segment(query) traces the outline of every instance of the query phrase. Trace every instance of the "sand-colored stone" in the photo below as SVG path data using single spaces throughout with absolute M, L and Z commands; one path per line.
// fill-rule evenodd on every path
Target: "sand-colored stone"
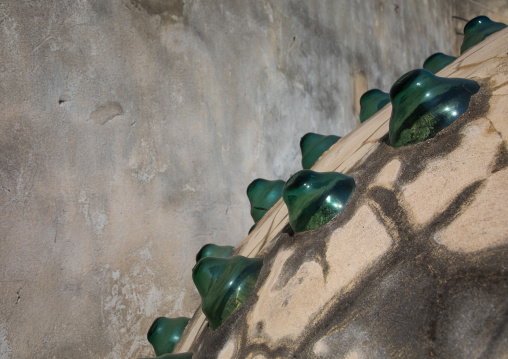
M 322 341 L 318 341 L 314 346 L 314 353 L 319 356 L 323 356 L 327 354 L 329 354 L 330 351 L 328 346 L 323 342 Z
M 257 354 L 253 356 L 252 355 L 252 359 L 268 359 L 267 357 L 262 354 Z
M 346 359 L 361 359 L 361 357 L 357 351 L 353 351 L 346 354 L 347 355 L 343 358 Z
M 334 231 L 329 239 L 326 257 L 329 267 L 329 272 L 326 279 L 327 285 L 332 288 L 338 293 L 354 283 L 355 278 L 357 278 L 383 256 L 390 248 L 392 244 L 392 239 L 385 229 L 378 221 L 371 208 L 366 206 L 362 206 L 345 226 Z
M 383 184 L 387 185 L 391 187 L 397 178 L 402 164 L 401 164 L 400 160 L 396 159 L 390 162 L 384 166 L 377 176 L 374 184 L 384 185 Z
M 387 105 L 380 112 L 364 123 L 358 128 L 334 144 L 326 153 L 328 155 L 320 157 L 312 169 L 323 172 L 329 170 L 341 169 L 341 171 L 345 172 L 350 169 L 352 165 L 362 158 L 372 145 L 377 143 L 380 137 L 385 135 L 388 128 L 388 122 L 385 116 L 381 124 L 380 121 L 374 121 L 382 114 L 389 114 L 391 110 L 391 105 Z M 365 143 L 370 145 L 365 147 Z
M 499 134 L 504 142 L 506 147 L 508 140 L 508 121 L 506 121 L 505 113 L 508 113 L 508 105 L 506 101 L 507 94 L 494 97 L 491 102 L 492 105 L 487 115 L 487 119 L 490 120 L 494 128 Z
M 273 236 L 281 231 L 283 227 L 287 225 L 289 220 L 287 207 L 281 198 L 267 213 L 256 225 L 255 229 L 251 233 L 238 247 L 238 254 L 249 257 L 253 257 L 257 255 Z
M 233 339 L 228 341 L 221 351 L 220 352 L 219 351 L 218 358 L 223 359 L 234 359 L 237 357 L 236 354 L 236 342 L 234 337 Z
M 280 301 L 278 298 L 279 291 L 273 293 L 272 289 L 281 275 L 282 266 L 277 266 L 269 275 L 262 288 L 258 292 L 258 296 L 265 296 L 268 300 L 265 306 L 269 306 L 269 310 L 271 313 Z M 256 311 L 252 312 L 248 319 L 248 323 L 250 323 L 250 330 L 253 331 L 255 326 L 260 320 L 264 320 L 268 316 L 262 311 L 266 308 L 261 308 Z M 280 251 L 277 255 L 276 259 L 278 262 L 283 263 L 289 258 L 292 253 L 292 250 L 288 250 L 286 251 Z M 256 334 L 252 334 L 249 336 L 256 340 Z
M 502 142 L 498 134 L 488 120 L 483 119 L 474 122 L 462 130 L 463 137 L 460 147 L 456 150 L 444 157 L 428 163 L 424 173 L 414 181 L 407 184 L 402 188 L 403 196 L 416 223 L 422 226 L 445 209 L 457 195 L 473 182 L 486 178 L 489 174 L 498 149 Z
M 475 252 L 508 244 L 508 234 L 506 231 L 506 218 L 508 218 L 508 210 L 504 200 L 508 198 L 508 170 L 504 169 L 491 175 L 485 181 L 479 193 L 474 200 L 462 214 L 441 233 L 437 233 L 434 238 L 437 242 L 445 246 L 450 250 L 462 252 Z
M 270 287 L 264 288 L 258 293 L 261 300 L 253 309 L 252 314 L 249 318 L 251 332 L 259 321 L 264 322 L 263 331 L 260 335 L 269 339 L 269 345 L 274 346 L 278 342 L 282 340 L 296 341 L 301 331 L 301 328 L 306 326 L 310 318 L 313 317 L 323 304 L 329 299 L 329 295 L 326 291 L 325 281 L 321 266 L 315 262 L 305 262 L 299 269 L 293 278 L 291 278 L 285 287 L 279 290 Z M 313 294 L 322 293 L 317 297 Z M 285 325 L 292 322 L 292 325 Z M 300 290 L 295 291 L 296 287 Z
M 498 52 L 500 47 L 506 46 L 506 29 L 504 29 L 491 35 L 479 44 L 469 49 L 459 58 L 436 74 L 436 75 L 446 77 L 473 77 L 475 73 L 483 71 L 491 64 L 496 61 L 495 58 L 498 57 L 502 58 L 503 54 Z M 483 66 L 477 66 L 481 64 Z
M 296 341 L 302 329 L 308 326 L 309 322 L 333 297 L 338 296 L 354 284 L 354 279 L 371 266 L 390 248 L 391 239 L 384 229 L 382 225 L 376 225 L 376 219 L 372 212 L 367 206 L 362 206 L 346 226 L 333 232 L 328 240 L 328 247 L 326 253 L 326 258 L 329 268 L 328 274 L 325 278 L 322 266 L 316 261 L 305 262 L 283 288 L 278 288 L 278 279 L 282 273 L 278 271 L 273 271 L 259 292 L 259 301 L 254 307 L 248 319 L 251 334 L 259 321 L 264 323 L 263 331 L 260 335 L 264 338 L 269 338 L 270 345 L 275 346 L 278 341 Z M 276 258 L 277 268 L 281 270 L 290 253 L 283 252 Z M 369 222 L 369 227 L 363 224 Z
M 373 345 L 373 340 L 369 336 L 367 331 L 356 323 L 354 323 L 342 329 L 342 330 L 325 337 L 316 342 L 313 348 L 313 352 L 320 358 L 327 359 L 332 359 L 337 357 L 338 348 L 343 348 L 342 352 L 345 358 L 348 357 L 365 359 L 372 358 L 385 358 L 387 357 L 382 348 L 377 348 Z

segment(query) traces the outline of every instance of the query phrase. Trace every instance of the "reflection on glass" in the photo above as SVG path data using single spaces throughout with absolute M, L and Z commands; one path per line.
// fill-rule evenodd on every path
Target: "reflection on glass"
M 443 54 L 443 53 L 438 52 L 433 54 L 427 58 L 423 64 L 423 68 L 435 74 L 447 66 L 454 61 L 455 61 L 456 57 Z
M 220 257 L 224 258 L 228 257 L 232 254 L 234 247 L 232 246 L 221 246 L 209 243 L 204 245 L 197 254 L 196 257 L 196 262 L 203 258 L 208 257 Z
M 209 321 L 210 327 L 214 330 L 220 326 L 228 317 L 246 301 L 255 285 L 261 269 L 263 262 L 262 258 L 248 258 L 241 256 L 234 256 L 227 258 L 207 257 L 202 259 L 197 262 L 192 271 L 193 280 L 202 299 L 202 310 Z
M 443 78 L 435 76 L 430 71 L 419 69 L 407 73 L 397 80 L 391 89 L 390 93 L 392 105 L 392 112 L 389 125 L 389 140 L 391 145 L 396 148 L 418 143 L 433 137 L 440 131 L 451 124 L 468 109 L 470 99 L 472 95 L 478 92 L 480 86 L 475 81 L 458 78 Z
M 503 23 L 491 21 L 488 17 L 484 16 L 478 16 L 471 20 L 465 25 L 464 30 L 464 39 L 461 48 L 461 54 L 473 46 L 477 44 L 483 40 L 490 35 L 503 29 L 507 27 L 507 25 Z
M 159 317 L 152 324 L 147 334 L 147 338 L 153 347 L 156 355 L 159 356 L 167 353 L 171 353 L 180 339 L 183 332 L 189 321 L 189 318 L 183 317 L 173 318 Z
M 329 172 L 321 173 L 308 170 L 301 170 L 292 176 L 287 182 L 283 191 L 283 198 L 288 208 L 290 225 L 295 232 L 300 232 L 318 229 L 327 223 L 345 208 L 347 202 L 352 195 L 355 189 L 355 183 L 353 178 L 337 172 Z
M 360 114 L 360 120 L 362 123 L 371 117 L 380 110 L 387 104 L 390 102 L 389 94 L 382 91 L 378 89 L 371 89 L 363 94 L 360 100 L 360 107 L 361 105 Z
M 276 204 L 281 197 L 283 187 L 285 182 L 281 180 L 274 180 L 272 181 L 259 178 L 250 183 L 247 189 L 247 193 L 251 206 L 251 216 L 256 224 L 272 206 Z
M 308 133 L 302 137 L 300 141 L 300 146 L 302 154 L 302 167 L 305 169 L 310 169 L 314 164 L 321 156 L 325 152 L 334 144 L 341 138 L 339 136 L 331 135 L 327 136 L 314 133 Z

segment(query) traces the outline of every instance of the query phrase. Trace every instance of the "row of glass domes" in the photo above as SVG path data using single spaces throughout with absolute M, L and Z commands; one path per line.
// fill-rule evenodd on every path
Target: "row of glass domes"
M 396 148 L 415 144 L 434 137 L 437 133 L 452 123 L 468 109 L 471 96 L 479 91 L 480 86 L 472 80 L 453 78 L 443 78 L 433 75 L 457 58 L 437 53 L 426 59 L 422 69 L 410 71 L 396 81 L 388 94 L 376 89 L 366 92 L 360 99 L 360 121 L 364 122 L 387 104 L 392 102 L 392 110 L 389 127 L 389 144 Z M 282 198 L 288 209 L 290 226 L 296 232 L 315 230 L 323 226 L 344 209 L 355 190 L 355 182 L 353 178 L 337 172 L 316 173 L 310 169 L 323 154 L 341 138 L 334 135 L 326 136 L 308 132 L 300 141 L 303 169 L 290 177 L 287 182 L 280 180 L 271 181 L 259 178 L 253 181 L 246 190 L 251 206 L 251 215 L 256 225 L 272 206 Z M 202 299 L 202 310 L 209 322 L 211 329 L 215 330 L 237 309 L 247 300 L 255 285 L 263 264 L 263 258 L 249 258 L 237 255 L 231 257 L 234 247 L 207 244 L 198 252 L 192 274 L 193 280 Z M 147 337 L 159 359 L 192 359 L 192 353 L 171 354 L 189 321 L 189 317 L 170 318 L 160 317 L 154 321 L 148 332 Z M 504 24 L 495 22 L 484 16 L 479 16 L 468 22 L 464 29 L 464 39 L 461 49 L 461 54 L 495 32 L 508 26 Z

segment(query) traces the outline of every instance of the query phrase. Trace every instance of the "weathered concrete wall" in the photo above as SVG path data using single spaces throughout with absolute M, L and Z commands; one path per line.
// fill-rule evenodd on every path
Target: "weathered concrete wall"
M 0 357 L 11 358 L 128 358 L 152 353 L 144 336 L 152 320 L 158 316 L 191 315 L 200 301 L 189 277 L 196 252 L 204 243 L 237 244 L 244 238 L 252 222 L 245 192 L 248 183 L 257 177 L 286 179 L 300 167 L 299 138 L 308 131 L 345 135 L 358 124 L 355 102 L 364 91 L 375 86 L 387 91 L 396 78 L 408 70 L 420 66 L 427 55 L 437 51 L 453 53 L 456 41 L 453 3 L 435 0 L 387 1 L 213 1 L 109 0 L 49 1 L 0 1 L 0 282 Z

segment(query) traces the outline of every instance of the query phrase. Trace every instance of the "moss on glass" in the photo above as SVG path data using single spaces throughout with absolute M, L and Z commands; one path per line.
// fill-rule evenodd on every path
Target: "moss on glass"
M 272 206 L 275 205 L 282 195 L 282 189 L 285 183 L 283 180 L 274 180 L 272 181 L 259 178 L 250 183 L 247 189 L 247 193 L 251 206 L 251 216 L 256 224 Z
M 314 133 L 308 133 L 302 137 L 300 141 L 300 145 L 302 156 L 302 167 L 305 169 L 310 169 L 314 164 L 321 156 L 325 152 L 342 137 L 331 135 L 326 136 Z
M 397 80 L 391 89 L 390 93 L 392 105 L 392 112 L 389 125 L 389 140 L 391 145 L 396 148 L 421 142 L 433 137 L 440 131 L 450 125 L 468 109 L 471 96 L 479 91 L 480 86 L 475 81 L 458 78 L 443 78 L 435 76 L 430 71 L 419 69 L 407 73 Z
M 382 91 L 378 89 L 371 89 L 363 94 L 360 100 L 360 107 L 361 105 L 360 114 L 360 120 L 362 123 L 371 117 L 385 106 L 390 102 L 390 98 L 389 94 Z
M 423 64 L 423 68 L 433 73 L 434 74 L 438 72 L 447 66 L 451 63 L 456 60 L 456 57 L 443 54 L 443 53 L 438 52 L 433 54 L 427 58 Z
M 308 170 L 302 170 L 293 175 L 287 182 L 283 191 L 283 198 L 288 208 L 290 225 L 295 232 L 300 232 L 318 229 L 327 223 L 340 212 L 342 212 L 355 189 L 355 183 L 353 178 L 337 172 L 329 172 L 321 173 Z
M 507 25 L 499 22 L 495 22 L 491 20 L 486 16 L 478 16 L 471 20 L 465 25 L 464 30 L 464 38 L 463 42 L 461 46 L 461 54 L 470 48 L 479 43 L 483 40 L 490 35 L 503 29 L 507 27 Z
M 152 324 L 147 334 L 147 338 L 153 347 L 156 355 L 159 356 L 163 354 L 170 353 L 174 350 L 174 348 L 180 339 L 183 332 L 189 321 L 189 318 L 183 317 L 174 318 L 158 317 Z
M 255 285 L 261 269 L 263 262 L 262 258 L 248 258 L 241 256 L 233 256 L 228 258 L 206 257 L 197 262 L 192 271 L 193 280 L 202 299 L 202 310 L 208 320 L 212 331 L 217 328 L 237 309 L 246 301 Z

